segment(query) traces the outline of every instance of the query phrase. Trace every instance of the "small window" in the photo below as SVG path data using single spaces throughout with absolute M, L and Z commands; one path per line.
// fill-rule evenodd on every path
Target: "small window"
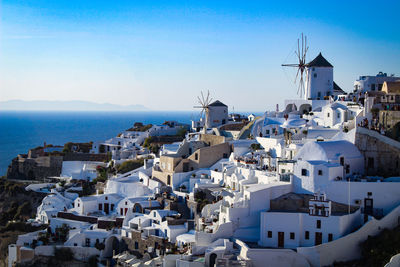
M 330 113 L 327 113 L 327 117 L 329 118 L 330 117 Z
M 139 246 L 137 245 L 139 245 L 137 241 L 136 240 L 134 245 L 135 249 L 138 249 Z
M 195 153 L 195 160 L 198 160 L 198 153 Z
M 314 73 L 314 78 L 317 78 L 317 73 Z
M 106 195 L 105 200 L 108 200 L 108 197 Z
M 272 238 L 272 231 L 268 231 L 268 238 Z
M 127 201 L 126 200 L 125 205 L 128 205 Z
M 302 169 L 301 172 L 302 176 L 307 176 L 307 169 Z
M 323 175 L 323 171 L 322 170 L 318 170 L 318 175 L 321 176 Z
M 328 242 L 331 242 L 333 239 L 333 235 L 334 234 L 330 233 L 328 235 Z
M 316 227 L 316 228 L 320 229 L 321 227 L 321 220 L 317 220 Z
M 340 113 L 338 111 L 337 116 L 337 118 L 340 118 Z
M 295 238 L 295 234 L 296 233 L 292 232 L 290 234 L 290 239 L 294 240 Z
M 98 210 L 102 210 L 102 205 L 101 202 L 98 206 Z
M 310 236 L 309 231 L 305 231 L 305 239 L 308 240 L 309 240 L 309 234 Z
M 344 166 L 344 157 L 340 157 L 340 165 L 343 166 Z

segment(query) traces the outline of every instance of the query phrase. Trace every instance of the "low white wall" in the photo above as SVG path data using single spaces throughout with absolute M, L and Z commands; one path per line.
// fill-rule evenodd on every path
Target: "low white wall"
M 213 242 L 218 239 L 223 238 L 230 238 L 233 234 L 233 224 L 230 222 L 223 224 L 220 225 L 215 233 L 196 232 L 195 235 L 196 245 L 199 246 L 208 246 Z
M 69 226 L 71 228 L 81 229 L 89 227 L 91 225 L 87 222 L 83 222 L 79 221 L 71 220 L 60 218 L 51 218 L 50 223 L 51 230 L 54 232 L 57 227 L 62 227 L 64 224 Z
M 288 249 L 258 249 L 250 248 L 243 242 L 239 240 L 235 240 L 235 243 L 240 246 L 240 256 L 245 259 L 251 259 L 253 267 L 271 267 L 280 266 L 303 267 L 309 267 L 310 265 L 306 258 L 302 255 L 297 253 L 292 250 Z
M 367 197 L 368 191 L 372 193 L 373 202 L 374 208 L 382 208 L 384 213 L 384 214 L 388 214 L 391 210 L 400 205 L 400 197 L 399 193 L 400 189 L 400 183 L 396 182 L 350 182 L 350 186 L 347 181 L 332 181 L 329 185 L 325 190 L 325 192 L 330 200 L 336 201 L 342 203 L 348 203 L 349 189 L 350 191 L 351 204 L 355 205 L 354 204 L 356 199 L 360 199 L 362 200 Z
M 222 205 L 222 201 L 219 201 L 213 204 L 208 204 L 204 206 L 201 212 L 201 216 L 204 217 L 208 217 L 212 215 L 216 210 L 219 210 L 221 205 Z
M 183 182 L 188 181 L 192 174 L 196 172 L 197 171 L 189 171 L 191 172 L 174 173 L 172 179 L 173 185 L 172 185 L 174 189 L 177 189 Z
M 176 261 L 176 267 L 203 267 L 205 266 L 204 263 L 201 262 L 187 261 L 179 259 L 177 260 Z
M 150 178 L 147 174 L 142 171 L 140 171 L 139 174 L 139 179 L 142 179 L 144 185 L 148 186 L 149 189 L 154 190 L 157 188 L 161 187 L 161 183 L 158 182 L 154 180 L 150 179 Z
M 385 228 L 391 229 L 398 226 L 400 217 L 400 205 L 390 213 L 380 220 L 372 219 L 357 231 L 339 239 L 313 247 L 298 247 L 297 252 L 305 256 L 311 264 L 313 266 L 326 266 L 331 265 L 336 261 L 348 261 L 357 259 L 361 257 L 361 253 L 359 245 L 363 242 L 370 236 L 375 236 L 382 230 Z
M 383 267 L 396 267 L 400 266 L 400 253 L 398 254 L 397 254 L 390 259 L 390 261 Z

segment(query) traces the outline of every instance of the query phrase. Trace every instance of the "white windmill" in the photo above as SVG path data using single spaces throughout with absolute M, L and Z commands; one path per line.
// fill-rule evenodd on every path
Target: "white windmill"
M 200 117 L 201 119 L 205 114 L 205 122 L 203 128 L 203 132 L 206 133 L 206 130 L 209 125 L 209 106 L 212 100 L 211 96 L 210 98 L 210 93 L 211 92 L 207 91 L 207 95 L 205 98 L 203 92 L 201 92 L 201 99 L 199 95 L 197 98 L 198 98 L 198 104 L 199 102 L 200 106 L 194 106 L 194 108 L 201 108 Z

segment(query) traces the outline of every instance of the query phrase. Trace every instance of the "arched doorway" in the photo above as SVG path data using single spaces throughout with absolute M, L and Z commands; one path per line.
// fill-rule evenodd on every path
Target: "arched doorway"
M 113 252 L 115 255 L 120 253 L 119 242 L 118 238 L 114 237 L 116 236 L 112 236 L 105 240 L 105 247 L 103 252 L 102 250 L 102 257 L 107 258 L 109 258 L 113 256 Z
M 287 105 L 285 111 L 288 113 L 295 111 L 297 111 L 297 106 L 293 103 L 291 103 Z
M 299 109 L 300 114 L 307 114 L 312 111 L 312 108 L 310 104 L 302 104 Z

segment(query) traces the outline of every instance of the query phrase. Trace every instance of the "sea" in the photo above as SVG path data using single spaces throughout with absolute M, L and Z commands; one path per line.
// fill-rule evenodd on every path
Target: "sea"
M 89 142 L 104 141 L 133 126 L 134 122 L 141 122 L 145 124 L 161 124 L 167 120 L 171 120 L 180 122 L 190 124 L 191 120 L 199 118 L 199 112 L 181 111 L 145 111 L 117 112 L 81 111 L 77 112 L 69 111 L 0 111 L 0 176 L 5 175 L 10 161 L 19 154 L 27 153 L 29 149 L 45 144 L 62 145 L 68 142 Z M 245 114 L 250 114 L 250 112 L 246 112 Z

